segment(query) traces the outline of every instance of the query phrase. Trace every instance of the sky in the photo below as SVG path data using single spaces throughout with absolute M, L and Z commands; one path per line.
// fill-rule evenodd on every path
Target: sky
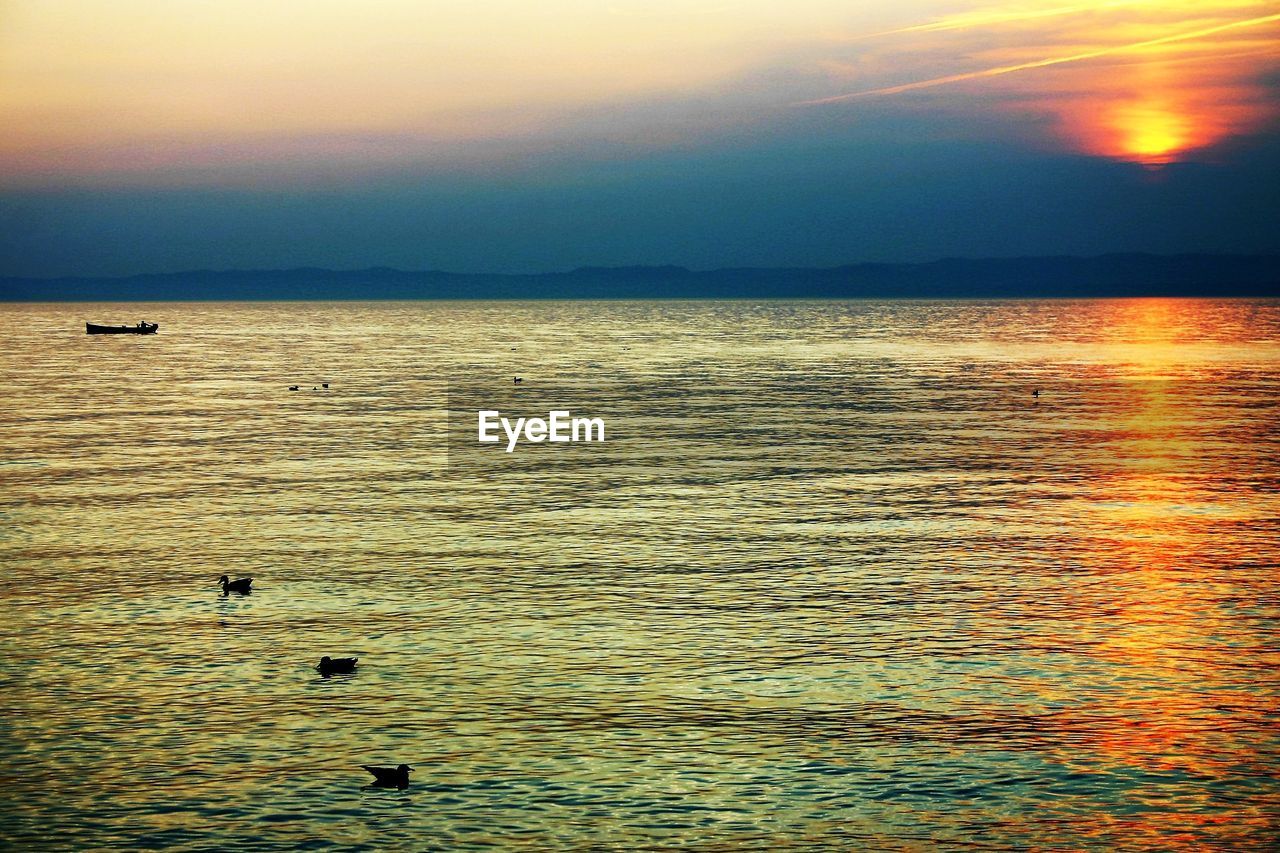
M 825 0 L 538 0 L 0 0 L 0 276 L 121 275 L 190 269 L 389 266 L 474 272 L 538 272 L 588 265 L 829 266 L 855 262 L 1118 252 L 1280 252 L 1275 206 L 1280 193 L 1280 9 L 1272 0 L 955 2 L 915 0 L 880 3 Z

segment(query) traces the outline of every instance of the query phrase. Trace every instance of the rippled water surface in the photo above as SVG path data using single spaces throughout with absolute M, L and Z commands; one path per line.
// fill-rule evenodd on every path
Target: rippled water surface
M 0 835 L 17 848 L 463 849 L 467 848 L 928 849 L 966 844 L 997 849 L 1273 849 L 1280 835 L 1280 544 L 1280 301 L 311 303 L 0 306 L 0 563 L 4 613 L 0 667 Z M 514 395 L 514 374 L 529 405 L 564 387 L 612 418 L 607 442 L 482 454 L 447 440 L 449 395 Z M 408 790 L 368 789 L 361 763 L 414 765 Z M 83 321 L 133 323 L 142 317 L 162 324 L 158 336 L 85 336 Z M 311 667 L 322 654 L 360 656 L 356 674 L 321 678 Z M 222 596 L 217 576 L 253 575 L 253 594 Z

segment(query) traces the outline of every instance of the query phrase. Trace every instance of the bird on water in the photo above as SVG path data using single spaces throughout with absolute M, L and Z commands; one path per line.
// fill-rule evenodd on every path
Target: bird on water
M 366 770 L 374 776 L 376 780 L 371 784 L 376 787 L 392 787 L 403 789 L 408 786 L 408 776 L 412 768 L 404 763 L 394 768 L 362 765 L 362 769 Z
M 517 376 L 513 378 L 513 384 L 518 384 L 522 383 L 523 379 L 522 378 Z
M 248 594 L 251 590 L 252 578 L 241 578 L 233 581 L 226 575 L 222 575 L 219 580 L 224 593 L 234 592 Z
M 316 668 L 323 674 L 327 675 L 335 673 L 349 673 L 354 671 L 358 660 L 358 657 L 344 658 L 332 658 L 328 656 L 323 656 Z

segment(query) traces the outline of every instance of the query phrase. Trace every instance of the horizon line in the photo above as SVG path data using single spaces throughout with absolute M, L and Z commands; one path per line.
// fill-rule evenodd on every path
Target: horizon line
M 851 261 L 830 265 L 732 265 L 698 268 L 669 263 L 625 264 L 586 264 L 566 269 L 514 272 L 464 271 L 436 268 L 409 268 L 377 264 L 360 267 L 328 267 L 307 265 L 286 267 L 262 267 L 190 268 L 165 271 L 116 274 L 71 274 L 48 276 L 21 275 L 0 273 L 0 281 L 9 280 L 52 282 L 72 280 L 116 281 L 140 278 L 191 275 L 275 274 L 282 273 L 324 273 L 347 274 L 379 272 L 410 274 L 433 274 L 466 277 L 534 277 L 571 275 L 584 272 L 657 271 L 664 270 L 695 275 L 720 272 L 745 271 L 833 271 L 857 267 L 913 267 L 962 262 L 989 262 L 1067 260 L 1095 260 L 1108 258 L 1135 257 L 1162 259 L 1192 258 L 1253 259 L 1280 259 L 1280 250 L 1259 252 L 1232 252 L 1210 251 L 1166 253 L 1142 251 L 1117 251 L 1094 254 L 1072 254 L 961 256 L 945 256 L 923 261 Z

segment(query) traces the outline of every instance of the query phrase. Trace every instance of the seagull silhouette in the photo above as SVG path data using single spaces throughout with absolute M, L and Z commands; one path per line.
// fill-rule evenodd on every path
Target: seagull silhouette
M 394 768 L 362 765 L 362 768 L 370 773 L 375 777 L 375 781 L 371 784 L 376 787 L 394 787 L 400 789 L 407 788 L 409 779 L 408 775 L 412 768 L 404 763 Z
M 224 593 L 234 592 L 244 594 L 251 592 L 252 578 L 243 578 L 232 581 L 226 575 L 222 575 L 219 580 Z
M 327 675 L 335 673 L 349 673 L 354 671 L 358 660 L 358 657 L 344 658 L 331 658 L 328 656 L 323 656 L 316 668 L 323 674 Z

